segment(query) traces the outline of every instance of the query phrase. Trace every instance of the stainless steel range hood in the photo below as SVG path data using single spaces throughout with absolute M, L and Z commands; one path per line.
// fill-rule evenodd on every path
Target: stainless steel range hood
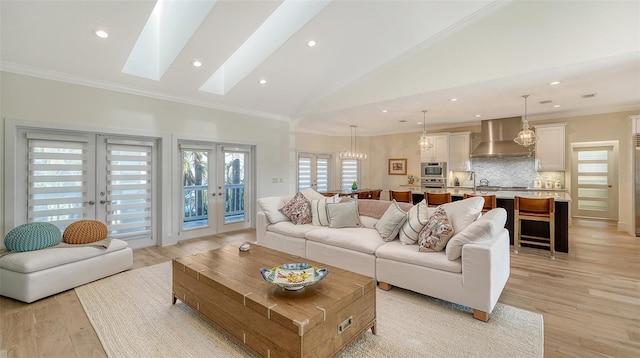
M 480 143 L 471 153 L 470 158 L 507 157 L 515 157 L 530 156 L 534 150 L 519 145 L 512 140 L 518 135 L 522 127 L 522 121 L 521 117 L 513 117 L 500 119 L 484 120 L 481 121 L 481 130 Z

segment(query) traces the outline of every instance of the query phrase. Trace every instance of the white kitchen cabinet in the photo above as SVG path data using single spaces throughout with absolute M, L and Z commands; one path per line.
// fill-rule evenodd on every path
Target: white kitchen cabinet
M 536 125 L 535 128 L 537 139 L 535 146 L 535 155 L 536 171 L 565 171 L 565 123 L 560 124 Z
M 429 136 L 430 140 L 433 145 L 429 150 L 421 151 L 421 162 L 448 162 L 449 158 L 449 147 L 448 134 L 442 134 L 440 135 L 433 135 Z
M 449 155 L 448 170 L 453 171 L 466 171 L 471 170 L 470 157 L 470 132 L 453 133 L 449 135 Z

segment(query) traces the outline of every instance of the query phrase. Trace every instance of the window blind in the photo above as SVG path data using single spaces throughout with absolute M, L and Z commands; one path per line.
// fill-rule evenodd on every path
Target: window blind
M 346 191 L 350 190 L 352 185 L 353 181 L 357 181 L 358 177 L 358 160 L 342 160 L 342 165 L 341 186 L 342 190 Z

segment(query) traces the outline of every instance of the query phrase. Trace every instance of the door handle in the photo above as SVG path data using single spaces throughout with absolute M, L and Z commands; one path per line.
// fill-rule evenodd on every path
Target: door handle
M 90 205 L 94 205 L 95 203 L 95 201 L 91 200 L 89 201 L 83 202 L 89 204 Z
M 221 196 L 224 194 L 221 192 L 217 194 L 220 196 Z
M 100 200 L 100 204 L 110 203 L 113 201 L 107 200 Z
M 211 196 L 216 196 L 217 194 L 216 193 L 212 193 Z

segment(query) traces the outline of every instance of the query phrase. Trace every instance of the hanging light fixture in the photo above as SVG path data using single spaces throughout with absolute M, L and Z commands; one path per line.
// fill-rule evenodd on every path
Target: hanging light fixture
M 433 145 L 429 137 L 427 137 L 426 130 L 426 114 L 427 110 L 423 110 L 423 131 L 419 141 L 419 146 L 421 151 L 427 150 L 433 147 Z
M 356 130 L 357 126 L 351 124 L 351 146 L 349 151 L 343 151 L 339 152 L 339 158 L 342 160 L 349 159 L 354 160 L 352 159 L 359 160 L 367 160 L 368 156 L 366 152 L 357 152 L 356 134 Z
M 527 99 L 530 95 L 523 95 L 522 97 L 525 99 L 523 123 L 523 127 L 514 140 L 518 144 L 527 147 L 532 146 L 536 141 L 536 135 L 534 131 L 529 128 L 527 117 Z

